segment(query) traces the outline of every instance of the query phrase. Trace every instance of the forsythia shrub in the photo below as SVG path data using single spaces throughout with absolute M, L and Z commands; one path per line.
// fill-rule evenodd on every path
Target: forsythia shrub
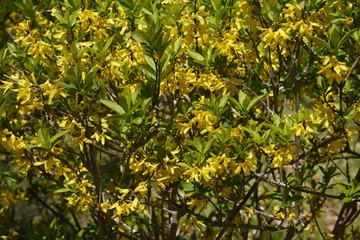
M 349 1 L 217 0 L 1 0 L 0 5 L 0 234 L 3 239 L 303 239 L 313 236 L 324 239 L 351 237 L 355 239 L 360 236 L 359 226 L 354 223 L 360 213 L 357 204 L 360 200 L 360 166 L 359 162 L 360 98 L 360 1 Z M 328 222 L 331 211 L 334 222 Z

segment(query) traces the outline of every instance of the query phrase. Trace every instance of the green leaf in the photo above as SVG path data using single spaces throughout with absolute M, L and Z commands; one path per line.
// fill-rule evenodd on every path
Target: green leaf
M 344 193 L 347 197 L 349 194 L 349 190 L 346 188 L 347 187 L 341 184 L 340 184 L 335 185 L 340 189 L 342 193 Z
M 243 107 L 244 103 L 244 102 L 247 96 L 242 90 L 240 90 L 238 96 L 238 100 L 239 102 Z
M 74 27 L 77 21 L 78 14 L 76 13 L 72 14 L 68 17 L 68 25 L 70 28 Z
M 77 237 L 82 238 L 83 235 L 85 231 L 85 229 L 82 229 L 78 232 Z
M 254 142 L 258 144 L 262 144 L 264 141 L 264 140 L 261 135 L 257 132 L 256 131 L 252 131 L 250 132 L 253 138 Z
M 227 93 L 227 94 L 223 96 L 220 100 L 219 104 L 219 108 L 223 108 L 226 104 L 229 98 L 230 94 L 231 93 Z
M 201 153 L 202 147 L 202 145 L 199 139 L 200 138 L 195 138 L 193 142 L 193 146 L 195 146 L 197 150 Z
M 360 185 L 358 185 L 355 187 L 354 188 L 352 192 L 355 193 L 359 192 L 360 190 Z
M 205 58 L 200 54 L 196 52 L 189 50 L 187 50 L 187 54 L 196 61 L 199 62 L 204 62 L 205 60 Z
M 0 71 L 2 71 L 2 69 L 5 63 L 5 61 L 8 55 L 7 56 L 8 49 L 6 48 L 4 48 L 0 50 Z
M 272 131 L 273 130 L 269 129 L 265 131 L 262 137 L 265 142 L 267 141 L 269 137 L 272 132 Z
M 30 9 L 34 9 L 34 5 L 32 0 L 24 0 L 24 4 Z
M 125 115 L 125 111 L 124 110 L 121 106 L 114 102 L 109 100 L 99 100 L 100 102 L 106 106 L 120 115 Z
M 266 198 L 275 199 L 281 201 L 283 201 L 283 199 L 281 195 L 279 193 L 275 192 L 267 192 L 263 194 L 265 195 L 264 198 Z
M 278 134 L 276 133 L 280 133 L 280 135 L 285 135 L 284 131 L 278 126 L 266 123 L 265 122 L 265 126 L 269 127 L 271 129 L 271 133 Z
M 336 48 L 339 49 L 340 49 L 345 42 L 350 38 L 353 36 L 354 32 L 355 32 L 359 29 L 353 29 L 351 30 L 344 35 L 339 42 Z
M 66 2 L 64 3 L 63 4 L 70 8 L 73 8 L 71 9 L 76 10 L 81 7 L 81 0 L 68 0 L 69 4 L 66 4 Z
M 32 0 L 23 0 L 25 1 L 18 3 L 20 2 L 14 1 L 12 2 L 18 7 L 21 12 L 31 19 L 34 19 L 35 15 L 35 12 L 36 6 L 34 6 Z
M 9 172 L 0 172 L 0 176 L 2 176 L 2 178 L 10 182 L 16 183 L 18 182 L 17 179 L 12 176 L 11 175 Z
M 60 85 L 66 88 L 73 89 L 77 90 L 77 88 L 75 84 L 71 82 L 72 83 L 67 83 L 63 81 L 60 81 L 59 84 Z
M 139 65 L 148 77 L 149 77 L 155 80 L 156 78 L 156 71 L 148 65 L 144 64 L 139 64 Z
M 109 38 L 104 47 L 99 54 L 99 57 L 103 59 L 106 56 L 111 52 L 107 50 L 110 48 L 110 47 L 112 43 L 115 36 L 114 34 L 113 36 Z
M 340 34 L 338 29 L 336 25 L 332 25 L 332 26 L 329 31 L 330 37 L 330 41 L 332 45 L 333 47 L 334 45 L 334 47 L 338 45 L 340 41 Z
M 180 48 L 182 39 L 182 36 L 181 36 L 175 41 L 174 46 L 174 50 L 175 54 L 177 54 Z
M 50 224 L 50 228 L 52 229 L 56 228 L 57 223 L 57 219 L 55 216 Z
M 105 3 L 101 0 L 95 0 L 95 1 L 102 10 L 104 10 Z
M 55 142 L 57 139 L 70 132 L 70 130 L 65 130 L 63 131 L 62 131 L 56 134 L 55 136 L 51 137 L 50 142 L 51 144 Z
M 359 31 L 355 31 L 352 35 L 352 38 L 358 43 L 360 43 L 360 30 L 357 30 Z
M 143 31 L 138 30 L 134 32 L 133 31 L 132 36 L 134 39 L 135 40 L 140 43 L 144 43 L 150 45 L 150 39 L 148 37 Z
M 137 102 L 137 100 L 139 93 L 139 89 L 136 89 L 132 94 L 130 90 L 129 92 L 131 95 L 131 102 L 132 104 L 139 103 L 140 105 L 140 102 Z
M 193 184 L 188 182 L 185 182 L 180 185 L 180 189 L 182 189 L 184 191 L 194 191 L 195 189 Z
M 7 49 L 9 49 L 9 52 L 15 57 L 17 57 L 17 50 L 14 44 L 8 42 L 7 45 Z
M 58 12 L 56 12 L 52 15 L 56 17 L 54 18 L 58 18 L 56 19 L 61 23 L 62 23 L 66 24 L 66 22 L 64 18 L 63 19 L 63 15 L 62 17 Z
M 50 145 L 50 136 L 48 130 L 49 129 L 43 128 L 42 128 L 38 130 L 38 135 L 39 139 L 42 144 L 42 147 L 46 148 L 44 149 L 49 149 Z
M 119 3 L 127 9 L 132 10 L 134 9 L 136 4 L 131 0 L 120 0 Z
M 229 99 L 235 106 L 239 111 L 240 109 L 240 112 L 243 112 L 243 108 L 241 104 L 235 99 L 232 97 L 229 98 Z
M 264 95 L 259 95 L 261 96 L 257 96 L 250 100 L 249 104 L 248 104 L 246 109 L 247 111 L 248 112 L 260 99 L 264 97 Z
M 125 110 L 123 111 L 129 112 L 129 108 L 131 105 L 131 96 L 127 90 L 128 90 L 130 89 L 125 89 L 125 91 L 121 93 L 118 97 L 119 105 Z
M 145 54 L 145 56 L 144 56 L 146 61 L 151 68 L 156 72 L 156 65 L 154 60 L 153 57 L 150 56 Z
M 60 188 L 62 189 L 55 190 L 54 193 L 62 193 L 72 191 L 71 189 L 67 188 Z
M 138 125 L 142 123 L 142 117 L 138 117 L 133 119 L 132 118 L 131 123 L 133 123 Z
M 216 10 L 220 9 L 222 5 L 222 1 L 220 0 L 210 0 L 212 6 L 214 10 Z
M 188 165 L 188 164 L 184 162 L 180 162 L 175 165 L 177 165 L 181 167 L 188 168 L 192 167 Z
M 209 150 L 212 145 L 214 141 L 214 139 L 212 139 L 208 141 L 203 145 L 202 146 L 202 150 L 201 148 L 202 152 L 201 152 L 204 156 L 205 154 L 208 150 Z
M 295 201 L 296 202 L 301 200 L 305 198 L 303 196 L 299 194 L 296 194 L 290 197 L 291 201 Z
M 314 43 L 318 45 L 320 47 L 324 47 L 330 50 L 331 49 L 332 49 L 329 43 L 328 43 L 321 39 L 317 37 L 313 37 L 312 39 Z

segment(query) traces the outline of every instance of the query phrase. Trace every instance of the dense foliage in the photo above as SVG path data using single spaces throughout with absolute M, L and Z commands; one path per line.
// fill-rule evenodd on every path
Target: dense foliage
M 267 0 L 53 0 L 1 0 L 0 8 L 0 236 L 6 239 L 252 239 L 303 239 L 313 236 L 324 239 L 349 237 L 360 238 L 360 229 L 353 224 L 360 211 L 357 206 L 360 198 L 360 150 L 358 146 L 360 125 L 360 73 L 359 69 L 360 47 L 360 4 L 359 0 L 343 1 L 305 0 L 301 1 Z M 332 223 L 326 222 L 330 216 L 335 218 Z

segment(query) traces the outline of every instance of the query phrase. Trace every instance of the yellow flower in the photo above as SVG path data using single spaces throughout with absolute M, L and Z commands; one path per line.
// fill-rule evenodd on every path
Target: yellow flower
M 37 39 L 35 43 L 31 44 L 28 50 L 28 54 L 33 55 L 35 58 L 39 58 L 46 59 L 53 54 L 52 53 L 51 45 L 43 41 Z
M 124 199 L 130 191 L 129 189 L 125 189 L 119 188 L 117 187 L 116 189 L 121 195 L 120 199 Z
M 281 47 L 286 45 L 286 40 L 290 39 L 290 36 L 282 29 L 281 28 L 276 31 L 274 31 L 270 28 L 268 29 L 267 29 L 261 34 L 262 40 L 265 44 L 265 48 L 269 46 L 272 47 L 276 47 L 279 43 Z
M 0 214 L 1 214 L 11 207 L 14 204 L 19 201 L 25 201 L 27 200 L 26 193 L 24 192 L 16 192 L 16 193 L 12 190 L 9 189 L 5 187 L 4 186 L 1 190 L 0 195 Z
M 281 219 L 285 219 L 285 216 L 282 209 L 281 209 L 279 205 L 275 205 L 273 208 L 273 214 L 277 217 Z
M 206 182 L 210 181 L 212 178 L 212 174 L 216 173 L 216 170 L 213 168 L 209 167 L 205 167 L 200 169 L 199 170 L 199 176 Z
M 348 73 L 349 69 L 350 68 L 346 66 L 346 64 L 337 60 L 336 56 L 324 56 L 326 57 L 322 57 L 322 64 L 319 68 L 318 74 L 322 74 L 329 82 L 331 85 L 334 80 L 339 84 L 345 79 L 345 75 Z
M 190 181 L 196 180 L 194 181 L 199 182 L 199 177 L 200 169 L 196 166 L 193 167 L 187 170 L 182 174 L 186 175 L 190 175 L 190 178 L 189 176 Z
M 109 199 L 106 199 L 106 201 L 100 205 L 103 212 L 106 213 L 107 213 L 111 206 L 110 201 L 109 203 Z
M 145 182 L 141 182 L 134 190 L 135 193 L 139 193 L 141 196 L 146 197 L 146 195 L 148 191 L 147 183 Z
M 295 147 L 291 145 L 285 146 L 276 146 L 273 144 L 271 144 L 265 148 L 264 151 L 266 153 L 273 158 L 271 166 L 277 168 L 289 163 L 293 160 L 295 159 L 296 155 Z
M 247 210 L 248 212 L 248 217 L 251 218 L 254 214 L 254 210 L 255 209 L 251 208 Z
M 197 127 L 202 131 L 199 133 L 203 134 L 207 132 L 209 132 L 213 130 L 213 126 L 217 118 L 207 111 L 201 110 L 193 110 L 192 113 L 194 114 L 194 118 L 190 121 L 193 123 L 197 123 L 198 124 Z
M 46 96 L 49 96 L 48 103 L 49 105 L 53 103 L 52 102 L 53 98 L 59 95 L 60 95 L 64 97 L 68 96 L 66 94 L 60 86 L 56 86 L 55 84 L 49 82 L 51 81 L 47 80 L 46 82 L 40 85 L 43 89 L 44 90 L 43 94 Z
M 244 162 L 235 164 L 237 167 L 235 168 L 234 173 L 235 175 L 240 173 L 242 170 L 244 174 L 248 174 L 252 169 L 256 168 L 256 157 L 254 152 L 249 150 L 248 155 Z
M 321 148 L 321 152 L 323 152 L 330 156 L 331 154 L 338 153 L 346 146 L 346 141 L 347 141 L 345 137 L 338 139 L 331 142 L 332 143 L 327 144 L 327 146 L 323 148 Z
M 297 124 L 291 129 L 295 134 L 297 136 L 309 136 L 315 131 L 307 125 L 306 125 L 303 123 L 299 123 Z
M 182 123 L 180 122 L 176 124 L 179 129 L 180 134 L 185 135 L 191 128 L 192 124 L 191 122 L 187 123 Z
M 4 92 L 5 93 L 10 89 L 14 88 L 13 87 L 13 82 L 7 81 L 2 81 L 3 83 L 4 84 L 0 86 L 1 89 L 5 89 Z
M 190 208 L 195 210 L 195 211 L 206 207 L 208 203 L 206 199 L 193 199 L 191 200 L 186 202 L 187 205 L 191 207 Z
M 100 134 L 97 132 L 94 133 L 91 137 L 91 138 L 96 140 L 98 142 L 100 141 L 103 146 L 105 143 L 105 139 L 111 140 L 113 139 L 109 136 L 105 134 L 107 133 L 104 131 L 103 130 L 101 134 Z
M 294 5 L 289 3 L 287 3 L 286 5 L 285 3 L 286 9 L 284 11 L 284 18 L 289 20 L 291 21 L 296 20 L 301 18 L 302 14 L 302 9 L 300 5 L 301 4 L 295 3 Z
M 19 137 L 15 136 L 12 132 L 7 129 L 5 129 L 1 132 L 0 133 L 0 145 L 7 151 L 13 154 L 21 154 L 22 152 L 27 146 L 24 140 L 23 141 L 23 136 Z

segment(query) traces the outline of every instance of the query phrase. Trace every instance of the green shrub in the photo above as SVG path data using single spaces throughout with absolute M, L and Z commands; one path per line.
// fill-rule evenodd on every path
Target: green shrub
M 0 236 L 6 239 L 283 239 L 359 237 L 359 230 L 354 222 L 360 212 L 357 208 L 360 192 L 359 136 L 360 116 L 359 90 L 360 16 L 359 1 L 330 1 L 308 0 L 303 1 L 187 0 L 94 0 L 29 0 L 17 1 L 3 0 L 0 4 L 0 168 Z

